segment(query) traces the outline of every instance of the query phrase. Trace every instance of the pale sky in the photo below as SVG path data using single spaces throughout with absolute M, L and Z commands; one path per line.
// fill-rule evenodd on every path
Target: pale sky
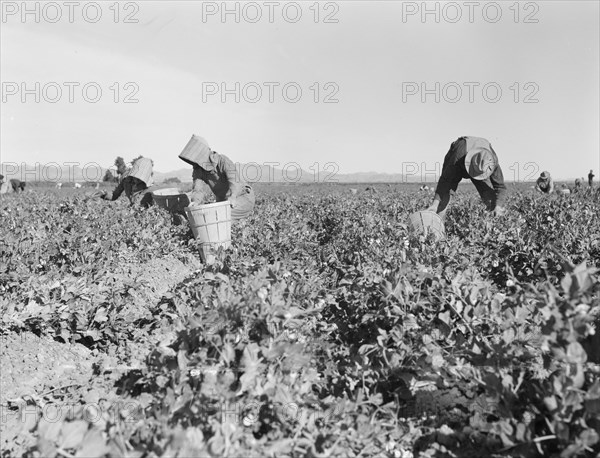
M 205 137 L 213 149 L 228 156 L 235 162 L 296 162 L 306 169 L 315 163 L 336 162 L 341 173 L 374 171 L 392 173 L 414 170 L 414 162 L 431 170 L 442 160 L 451 142 L 461 135 L 487 137 L 497 152 L 507 180 L 530 178 L 533 171 L 549 170 L 557 178 L 585 176 L 591 167 L 600 176 L 599 111 L 600 10 L 598 1 L 554 1 L 516 2 L 427 2 L 427 8 L 435 12 L 422 17 L 423 2 L 380 1 L 294 2 L 226 2 L 232 13 L 222 17 L 224 2 L 121 2 L 116 23 L 114 2 L 99 2 L 100 19 L 93 23 L 97 11 L 85 1 L 74 7 L 70 23 L 68 5 L 28 2 L 31 11 L 39 10 L 39 23 L 33 12 L 23 17 L 20 2 L 2 2 L 1 65 L 2 94 L 0 144 L 1 162 L 93 162 L 108 167 L 119 154 L 128 161 L 140 154 L 154 159 L 156 171 L 164 172 L 187 167 L 177 156 L 193 133 Z M 124 23 L 127 14 L 138 23 Z M 123 103 L 128 94 L 137 103 Z M 323 103 L 328 95 L 338 103 Z M 73 91 L 73 101 L 69 102 L 69 83 Z M 98 87 L 103 91 L 92 104 Z M 422 88 L 429 90 L 422 102 Z

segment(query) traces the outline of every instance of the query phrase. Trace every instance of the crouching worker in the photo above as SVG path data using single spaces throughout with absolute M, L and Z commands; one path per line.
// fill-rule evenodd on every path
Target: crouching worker
M 434 203 L 427 209 L 437 213 L 444 219 L 450 199 L 451 191 L 455 192 L 462 178 L 469 178 L 475 186 L 488 210 L 493 212 L 497 216 L 502 216 L 505 212 L 504 204 L 506 195 L 506 189 L 502 172 L 496 154 L 487 139 L 476 137 L 459 137 L 451 146 L 445 157 L 441 175 L 435 191 Z
M 9 184 L 4 182 L 4 175 L 0 174 L 0 194 L 4 194 L 8 192 Z
M 10 182 L 13 192 L 17 193 L 20 192 L 24 192 L 26 184 L 26 183 L 17 179 L 11 179 Z
M 229 201 L 231 206 L 231 216 L 234 221 L 248 217 L 253 211 L 255 203 L 255 195 L 253 189 L 245 183 L 238 180 L 234 163 L 226 156 L 211 150 L 205 139 L 194 134 L 178 158 L 193 166 L 193 189 L 189 196 L 192 203 L 201 204 L 206 203 L 206 194 L 204 190 L 206 186 L 215 196 L 217 202 Z
M 151 191 L 155 188 L 149 188 L 153 183 L 153 169 L 152 171 L 153 164 L 152 160 L 148 158 L 140 157 L 133 163 L 131 168 L 120 181 L 110 196 L 105 190 L 101 196 L 104 200 L 116 201 L 124 191 L 131 204 L 138 203 L 145 208 L 149 207 L 153 202 Z
M 543 171 L 540 175 L 536 182 L 536 191 L 537 191 L 543 194 L 551 194 L 554 192 L 555 188 L 553 180 L 549 172 Z

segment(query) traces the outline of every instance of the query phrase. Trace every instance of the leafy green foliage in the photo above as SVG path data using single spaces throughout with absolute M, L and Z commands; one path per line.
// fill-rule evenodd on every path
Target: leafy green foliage
M 233 249 L 220 253 L 217 261 L 184 278 L 153 303 L 144 303 L 136 293 L 144 280 L 129 277 L 123 266 L 169 255 L 197 255 L 197 244 L 185 226 L 174 226 L 166 212 L 36 194 L 2 201 L 1 289 L 3 327 L 32 330 L 65 341 L 76 341 L 109 354 L 127 343 L 144 346 L 156 335 L 142 366 L 113 377 L 108 369 L 97 366 L 97 377 L 112 380 L 106 396 L 137 407 L 133 413 L 121 405 L 102 411 L 101 420 L 90 421 L 82 408 L 55 425 L 42 418 L 34 429 L 39 442 L 31 453 L 46 456 L 93 453 L 123 456 L 516 456 L 594 456 L 600 452 L 600 370 L 596 331 L 599 323 L 600 202 L 586 194 L 550 199 L 516 193 L 510 197 L 508 217 L 496 220 L 486 213 L 473 194 L 457 196 L 445 222 L 448 239 L 438 243 L 409 232 L 408 214 L 427 205 L 426 197 L 401 187 L 382 188 L 378 193 L 349 194 L 345 187 L 266 188 L 258 193 L 256 214 L 233 226 Z

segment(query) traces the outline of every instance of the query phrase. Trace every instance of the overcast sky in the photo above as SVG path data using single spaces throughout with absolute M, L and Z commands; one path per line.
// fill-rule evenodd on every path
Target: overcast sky
M 140 154 L 154 159 L 156 170 L 163 172 L 187 167 L 177 156 L 193 133 L 204 136 L 214 150 L 227 155 L 235 162 L 298 162 L 305 170 L 315 163 L 336 163 L 340 173 L 367 171 L 398 173 L 435 169 L 453 140 L 466 134 L 488 138 L 497 152 L 507 180 L 530 178 L 543 169 L 563 178 L 581 176 L 600 166 L 599 118 L 599 1 L 483 2 L 428 2 L 425 17 L 422 2 L 362 1 L 320 2 L 227 2 L 230 13 L 223 16 L 223 2 L 182 1 L 113 3 L 81 2 L 72 9 L 63 3 L 27 3 L 32 12 L 23 16 L 22 2 L 2 2 L 1 61 L 2 98 L 0 143 L 2 162 L 95 162 L 108 167 L 118 154 L 129 160 Z

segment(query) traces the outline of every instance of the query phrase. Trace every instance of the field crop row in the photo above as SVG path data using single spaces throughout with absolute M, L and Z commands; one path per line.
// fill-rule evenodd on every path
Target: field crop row
M 473 193 L 458 194 L 446 220 L 447 240 L 438 243 L 409 232 L 408 214 L 427 205 L 431 197 L 407 187 L 378 185 L 373 192 L 351 193 L 343 186 L 265 187 L 258 192 L 256 214 L 233 227 L 233 247 L 209 266 L 198 264 L 198 247 L 186 225 L 177 225 L 164 210 L 88 200 L 80 195 L 37 191 L 1 199 L 0 304 L 4 336 L 28 332 L 63 345 L 78 345 L 90 352 L 93 376 L 88 383 L 41 387 L 35 394 L 2 401 L 12 414 L 34 408 L 36 420 L 28 422 L 19 447 L 9 446 L 3 457 L 21 451 L 30 456 L 221 456 L 390 457 L 431 456 L 595 456 L 600 450 L 600 343 L 598 339 L 600 243 L 600 202 L 596 193 L 544 198 L 514 191 L 509 197 L 507 218 L 497 220 L 486 213 Z M 49 417 L 49 406 L 61 408 L 65 415 Z

